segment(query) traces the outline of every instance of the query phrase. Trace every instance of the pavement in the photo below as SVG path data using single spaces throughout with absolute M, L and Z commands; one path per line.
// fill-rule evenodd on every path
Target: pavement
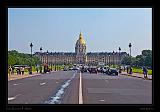
M 41 73 L 33 72 L 31 73 L 33 74 L 29 74 L 25 72 L 24 75 L 20 74 L 22 75 L 18 74 L 18 75 L 15 73 L 11 75 L 8 74 L 8 81 L 13 80 L 21 79 L 34 76 L 41 75 L 43 75 Z M 51 71 L 52 73 L 57 71 Z
M 20 74 L 22 75 L 18 74 L 18 76 L 16 73 L 9 75 L 8 76 L 8 81 L 13 80 L 25 78 L 30 77 L 37 75 L 41 75 L 39 73 L 33 72 L 32 74 L 24 73 L 24 75 Z
M 137 73 L 127 74 L 127 72 L 122 72 L 121 75 L 124 75 L 134 77 L 145 79 L 144 76 L 144 74 Z M 152 75 L 147 75 L 146 81 L 147 80 L 152 80 Z
M 8 81 L 8 104 L 152 104 L 152 80 L 144 80 L 141 78 L 134 77 L 130 77 L 125 75 L 112 76 L 105 74 L 97 73 L 99 74 L 82 73 L 75 71 L 58 71 L 54 72 L 51 72 L 51 73 L 35 75 L 30 77 L 14 80 L 12 80 Z

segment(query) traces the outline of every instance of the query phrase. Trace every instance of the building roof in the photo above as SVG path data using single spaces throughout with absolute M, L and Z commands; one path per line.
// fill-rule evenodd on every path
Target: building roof
M 81 32 L 80 31 L 79 38 L 76 43 L 77 44 L 86 45 L 86 43 L 83 37 Z

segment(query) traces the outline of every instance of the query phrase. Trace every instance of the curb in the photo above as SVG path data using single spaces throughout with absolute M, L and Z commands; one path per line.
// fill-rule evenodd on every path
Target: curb
M 124 74 L 120 74 L 123 75 L 134 77 L 140 78 L 145 79 L 143 77 L 136 76 L 132 75 Z M 144 80 L 153 80 L 149 78 L 148 78 L 146 79 Z
M 34 73 L 36 74 L 29 75 L 31 74 L 26 74 L 30 76 L 20 78 L 9 80 L 8 81 L 16 80 L 21 79 L 27 78 L 39 75 L 42 75 L 40 74 Z

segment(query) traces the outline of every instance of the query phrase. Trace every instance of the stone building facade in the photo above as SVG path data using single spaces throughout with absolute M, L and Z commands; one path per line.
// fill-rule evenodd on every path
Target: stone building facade
M 106 64 L 104 65 L 116 64 L 120 64 L 122 59 L 126 56 L 128 56 L 129 55 L 125 52 L 93 52 L 86 52 L 86 43 L 82 35 L 80 32 L 79 37 L 75 45 L 75 52 L 48 52 L 50 53 L 44 52 L 37 52 L 33 55 L 36 55 L 40 59 L 42 63 L 48 63 L 49 65 L 53 65 L 57 64 L 59 65 L 66 64 L 75 64 L 92 65 L 98 65 L 100 62 Z

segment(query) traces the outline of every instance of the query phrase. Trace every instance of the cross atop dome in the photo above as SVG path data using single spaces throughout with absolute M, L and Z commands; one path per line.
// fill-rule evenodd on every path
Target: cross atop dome
M 82 32 L 80 30 L 79 39 L 80 39 L 84 38 L 82 36 Z

